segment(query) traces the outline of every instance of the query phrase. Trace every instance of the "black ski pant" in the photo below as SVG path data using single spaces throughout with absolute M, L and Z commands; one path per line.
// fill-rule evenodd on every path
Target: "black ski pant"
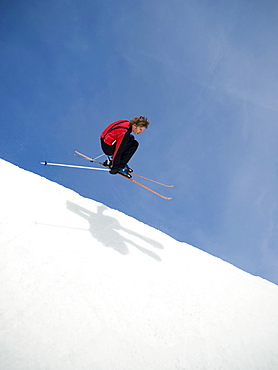
M 119 169 L 125 166 L 129 161 L 136 151 L 138 147 L 139 144 L 137 140 L 135 140 L 134 136 L 130 135 L 129 140 L 124 144 L 124 143 L 119 147 L 118 152 L 115 159 L 113 155 L 115 150 L 115 145 L 117 144 L 111 145 L 106 144 L 101 138 L 101 146 L 103 151 L 106 155 L 111 156 L 113 157 L 113 163 L 116 158 L 117 160 L 116 164 L 115 162 L 115 166 Z

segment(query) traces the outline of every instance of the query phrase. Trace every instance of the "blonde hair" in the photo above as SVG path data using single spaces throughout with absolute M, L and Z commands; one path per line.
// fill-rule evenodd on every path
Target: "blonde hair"
M 148 120 L 148 118 L 143 116 L 139 116 L 137 117 L 136 117 L 130 120 L 130 125 L 133 125 L 134 124 L 138 126 L 145 127 L 147 128 L 150 123 Z

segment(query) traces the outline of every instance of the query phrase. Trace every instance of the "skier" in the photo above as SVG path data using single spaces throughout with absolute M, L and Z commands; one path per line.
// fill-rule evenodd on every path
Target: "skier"
M 126 120 L 120 120 L 112 123 L 103 131 L 100 137 L 102 150 L 108 156 L 112 156 L 112 158 L 108 158 L 103 164 L 110 168 L 110 173 L 115 174 L 119 173 L 130 178 L 132 170 L 127 164 L 137 149 L 139 144 L 132 134 L 132 133 L 136 135 L 141 134 L 148 126 L 150 122 L 148 121 L 147 117 L 140 116 L 132 119 L 130 121 Z

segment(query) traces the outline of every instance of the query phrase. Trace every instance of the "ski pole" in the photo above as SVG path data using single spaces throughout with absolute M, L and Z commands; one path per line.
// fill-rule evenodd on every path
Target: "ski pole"
M 85 169 L 96 170 L 105 171 L 109 171 L 109 169 L 105 168 L 88 167 L 84 166 L 71 165 L 67 164 L 52 163 L 45 161 L 46 162 L 41 162 L 39 163 L 46 166 L 47 165 L 56 166 L 67 167 L 76 168 Z

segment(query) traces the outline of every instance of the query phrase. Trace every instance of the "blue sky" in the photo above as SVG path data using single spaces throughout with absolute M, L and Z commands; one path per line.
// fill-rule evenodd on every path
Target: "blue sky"
M 172 236 L 221 258 L 252 274 L 261 276 L 278 284 L 278 214 L 277 210 L 278 190 L 278 71 L 277 67 L 278 53 L 278 4 L 276 0 L 257 1 L 237 0 L 233 1 L 149 0 L 95 1 L 91 0 L 7 1 L 0 2 L 1 73 L 1 119 L 0 156 L 4 159 L 72 189 L 83 195 L 119 210 Z M 120 177 L 101 172 L 73 169 L 41 166 L 39 161 L 89 165 L 72 154 L 75 149 L 93 157 L 101 154 L 98 137 L 107 124 L 122 118 L 130 119 L 138 115 L 147 115 L 151 122 L 150 128 L 138 137 L 140 145 L 130 164 L 137 173 L 174 185 L 174 189 L 152 188 L 174 198 L 170 201 L 162 200 Z

